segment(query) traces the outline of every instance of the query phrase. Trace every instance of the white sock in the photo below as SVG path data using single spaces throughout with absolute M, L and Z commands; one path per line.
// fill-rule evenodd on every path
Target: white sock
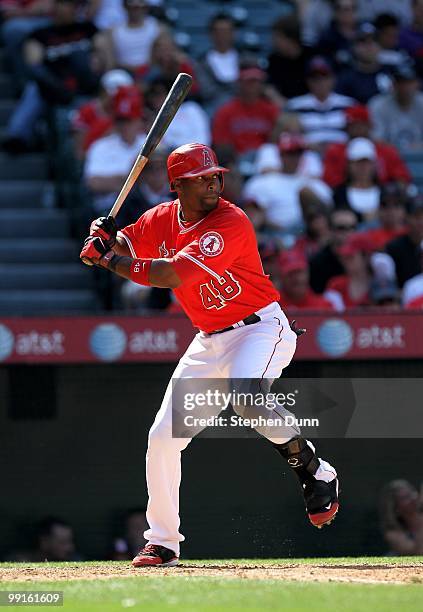
M 321 480 L 328 483 L 335 479 L 337 475 L 335 468 L 326 461 L 319 458 L 320 465 L 316 472 L 314 476 L 317 480 Z

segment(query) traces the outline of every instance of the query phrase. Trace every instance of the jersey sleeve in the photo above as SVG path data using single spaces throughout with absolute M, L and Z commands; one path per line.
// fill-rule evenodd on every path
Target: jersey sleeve
M 241 218 L 233 218 L 231 222 L 227 222 L 216 225 L 216 229 L 207 230 L 176 254 L 171 261 L 173 266 L 183 285 L 188 285 L 206 281 L 212 277 L 219 281 L 222 275 L 233 263 L 236 259 L 241 258 L 246 249 L 247 242 L 251 239 L 252 226 L 245 215 L 245 220 Z
M 123 237 L 127 244 L 131 253 L 131 256 L 135 258 L 153 258 L 158 257 L 159 253 L 158 253 L 156 236 L 153 225 L 153 218 L 151 211 L 147 211 L 133 224 L 127 226 L 118 232 L 118 236 Z

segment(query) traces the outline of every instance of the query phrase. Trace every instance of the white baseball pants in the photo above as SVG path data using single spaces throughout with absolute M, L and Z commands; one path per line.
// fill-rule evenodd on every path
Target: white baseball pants
M 241 327 L 219 334 L 211 335 L 201 332 L 197 334 L 178 364 L 172 378 L 234 378 L 242 379 L 279 378 L 284 368 L 288 366 L 295 352 L 297 335 L 290 329 L 289 323 L 279 304 L 275 302 L 257 312 L 261 319 L 258 323 Z M 149 433 L 146 467 L 149 498 L 147 510 L 147 520 L 150 527 L 143 535 L 149 543 L 165 546 L 179 555 L 179 543 L 185 539 L 179 531 L 180 522 L 179 513 L 179 490 L 181 478 L 181 452 L 189 444 L 190 438 L 172 438 L 172 379 L 168 385 L 162 404 Z M 284 443 L 299 433 L 293 426 L 292 433 L 288 438 L 269 439 L 278 444 Z

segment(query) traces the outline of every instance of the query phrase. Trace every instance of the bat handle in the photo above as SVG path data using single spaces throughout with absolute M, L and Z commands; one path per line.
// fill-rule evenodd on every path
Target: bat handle
M 93 263 L 87 258 L 83 257 L 82 259 L 81 257 L 81 261 L 86 265 L 89 266 L 93 266 Z

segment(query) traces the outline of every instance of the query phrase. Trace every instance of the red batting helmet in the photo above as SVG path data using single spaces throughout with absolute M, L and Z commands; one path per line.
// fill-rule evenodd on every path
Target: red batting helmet
M 215 152 L 208 146 L 198 143 L 191 143 L 181 146 L 174 150 L 168 157 L 167 164 L 168 175 L 171 188 L 173 191 L 173 183 L 175 179 L 184 178 L 191 178 L 216 173 L 216 172 L 223 173 L 229 169 L 219 166 Z M 221 175 L 222 189 L 223 187 L 223 178 Z

